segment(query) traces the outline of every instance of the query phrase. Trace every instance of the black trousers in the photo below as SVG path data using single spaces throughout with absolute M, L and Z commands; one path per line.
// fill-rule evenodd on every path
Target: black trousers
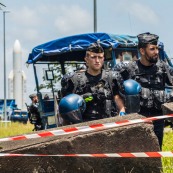
M 160 147 L 161 150 L 162 148 L 163 138 L 164 124 L 164 120 L 157 120 L 153 122 L 154 127 L 154 131 L 158 139 Z
M 154 131 L 158 139 L 159 144 L 160 146 L 161 151 L 162 149 L 163 138 L 164 124 L 164 119 L 160 119 L 162 120 L 157 120 L 153 121 L 154 129 Z M 158 110 L 154 108 L 149 109 L 145 108 L 141 108 L 140 112 L 138 113 L 140 114 L 147 117 L 159 116 L 163 115 L 163 114 L 162 110 Z

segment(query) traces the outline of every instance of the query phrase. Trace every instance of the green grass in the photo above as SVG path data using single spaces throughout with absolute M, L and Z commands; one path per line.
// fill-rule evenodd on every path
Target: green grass
M 0 138 L 11 136 L 26 134 L 27 133 L 32 132 L 33 127 L 34 129 L 33 125 L 28 122 L 27 124 L 20 123 L 18 122 L 14 122 L 16 123 L 12 122 L 5 123 L 0 122 Z
M 162 150 L 165 151 L 172 151 L 173 153 L 173 131 L 168 132 L 164 133 L 164 136 Z M 173 158 L 162 158 L 162 162 L 163 172 L 166 173 L 173 173 Z

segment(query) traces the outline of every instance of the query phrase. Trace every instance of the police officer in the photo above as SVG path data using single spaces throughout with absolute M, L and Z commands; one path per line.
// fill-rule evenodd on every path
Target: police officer
M 103 69 L 104 59 L 104 51 L 100 44 L 97 42 L 90 45 L 87 49 L 86 54 L 84 59 L 87 67 L 86 71 L 78 71 L 72 74 L 68 74 L 63 77 L 61 83 L 62 86 L 61 93 L 63 97 L 66 96 L 67 100 L 60 101 L 59 107 L 60 113 L 65 120 L 69 121 L 69 114 L 63 112 L 69 108 L 64 109 L 63 105 L 67 106 L 71 101 L 74 96 L 74 100 L 78 97 L 75 95 L 68 95 L 74 93 L 81 96 L 85 100 L 84 104 L 79 97 L 78 99 L 82 105 L 86 104 L 86 108 L 84 112 L 82 112 L 82 116 L 79 121 L 70 119 L 71 123 L 76 123 L 84 121 L 88 121 L 100 119 L 108 117 L 115 116 L 116 107 L 119 115 L 125 115 L 125 109 L 123 101 L 119 94 L 119 90 L 120 84 L 123 80 L 118 83 L 118 80 L 121 80 L 118 72 L 109 71 Z M 74 112 L 71 116 L 75 117 Z M 73 104 L 69 106 L 75 107 Z
M 40 130 L 43 130 L 43 126 L 42 122 L 38 108 L 38 99 L 37 94 L 32 94 L 29 96 L 32 102 L 30 106 L 28 108 L 28 113 L 29 119 L 31 124 L 34 124 L 34 129 L 32 129 L 36 131 Z
M 166 94 L 164 90 L 165 90 L 165 84 L 172 84 L 173 69 L 168 67 L 168 65 L 164 62 L 159 59 L 159 52 L 158 41 L 159 37 L 157 35 L 146 32 L 148 33 L 143 33 L 138 35 L 138 48 L 140 55 L 140 59 L 134 62 L 125 63 L 121 63 L 116 66 L 114 70 L 120 71 L 121 75 L 123 76 L 124 80 L 131 78 L 138 82 L 142 86 L 142 90 L 140 96 L 140 111 L 139 113 L 147 117 L 154 116 L 162 115 L 162 112 L 161 105 L 166 102 L 170 102 L 171 100 L 171 95 Z M 154 126 L 154 131 L 158 139 L 160 147 L 161 149 L 163 137 L 164 121 L 165 120 L 158 120 L 153 122 Z

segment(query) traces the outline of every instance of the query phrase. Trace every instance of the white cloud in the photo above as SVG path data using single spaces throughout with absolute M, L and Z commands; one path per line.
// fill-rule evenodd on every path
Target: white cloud
M 38 26 L 41 21 L 37 12 L 37 10 L 29 8 L 25 6 L 26 7 L 23 7 L 19 10 L 16 9 L 12 10 L 11 14 L 13 22 L 14 21 L 15 21 L 14 23 L 19 26 L 22 25 L 26 27 Z
M 138 19 L 138 22 L 142 22 L 146 24 L 155 25 L 157 25 L 159 21 L 159 17 L 156 13 L 151 7 L 151 6 L 145 4 L 147 3 L 139 3 L 137 0 L 135 3 L 135 0 L 131 1 L 125 0 L 120 0 L 122 1 L 115 5 L 116 11 L 117 9 L 119 13 L 122 14 L 125 12 L 128 13 L 133 16 L 137 19 Z
M 148 6 L 137 3 L 133 3 L 135 4 L 132 4 L 130 8 L 131 8 L 131 9 L 130 13 L 140 20 L 140 21 L 150 24 L 158 24 L 159 20 L 159 19 L 155 12 L 149 7 Z
M 27 29 L 21 32 L 23 32 L 23 34 L 22 34 L 25 39 L 25 40 L 32 41 L 32 42 L 38 40 L 39 38 L 39 31 L 33 28 L 29 28 Z
M 37 10 L 33 8 L 34 9 L 32 9 L 28 7 L 24 6 L 25 7 L 21 7 L 20 10 L 16 9 L 12 9 L 10 13 L 8 15 L 7 21 L 9 22 L 13 29 L 9 29 L 9 33 L 6 37 L 10 37 L 10 41 L 12 39 L 19 39 L 19 41 L 23 40 L 23 43 L 28 44 L 30 41 L 30 43 L 34 42 L 39 39 L 39 35 L 40 29 L 38 29 L 41 23 L 42 24 L 43 22 L 41 16 L 39 15 L 38 14 Z M 13 37 L 10 36 L 12 35 Z
M 68 5 L 60 4 L 57 6 L 52 6 L 52 4 L 40 4 L 42 5 L 36 7 L 30 8 L 25 6 L 20 9 L 21 10 L 13 9 L 12 12 L 9 17 L 10 21 L 13 26 L 13 35 L 14 35 L 20 40 L 21 38 L 26 45 L 29 41 L 32 45 L 32 43 L 36 43 L 34 46 L 50 40 L 55 39 L 58 37 L 62 37 L 66 35 L 76 34 L 81 33 L 88 32 L 92 31 L 93 18 L 91 16 L 88 11 L 82 8 L 78 5 Z
M 56 19 L 54 24 L 57 29 L 59 33 L 65 34 L 70 33 L 78 33 L 85 32 L 91 29 L 92 22 L 92 18 L 88 12 L 80 7 L 76 5 L 73 5 L 67 8 L 66 6 L 61 6 L 61 8 L 59 10 L 59 15 Z

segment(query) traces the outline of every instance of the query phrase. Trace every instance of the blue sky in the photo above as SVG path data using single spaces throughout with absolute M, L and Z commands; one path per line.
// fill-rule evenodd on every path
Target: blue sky
M 58 38 L 75 34 L 93 32 L 93 0 L 31 0 L 27 1 L 21 0 L 0 0 L 0 2 L 8 6 L 3 10 L 8 10 L 11 12 L 6 15 L 6 48 L 7 70 L 7 78 L 12 68 L 12 60 L 13 62 L 12 52 L 15 40 L 17 39 L 20 41 L 22 49 L 22 59 L 23 69 L 27 75 L 28 95 L 32 92 L 35 84 L 32 67 L 26 68 L 25 63 L 28 57 L 29 52 L 31 52 L 32 48 L 45 42 Z M 156 34 L 160 36 L 160 40 L 164 43 L 166 51 L 169 57 L 173 57 L 173 48 L 172 44 L 173 32 L 173 26 L 172 22 L 173 12 L 172 8 L 173 6 L 173 1 L 171 0 L 160 1 L 156 0 L 97 0 L 97 32 L 105 32 L 119 34 L 123 34 L 136 35 L 140 33 L 148 31 Z M 0 10 L 0 68 L 2 72 L 0 75 L 0 80 L 3 81 L 3 28 L 2 13 Z M 3 98 L 3 84 L 0 87 L 0 98 Z

